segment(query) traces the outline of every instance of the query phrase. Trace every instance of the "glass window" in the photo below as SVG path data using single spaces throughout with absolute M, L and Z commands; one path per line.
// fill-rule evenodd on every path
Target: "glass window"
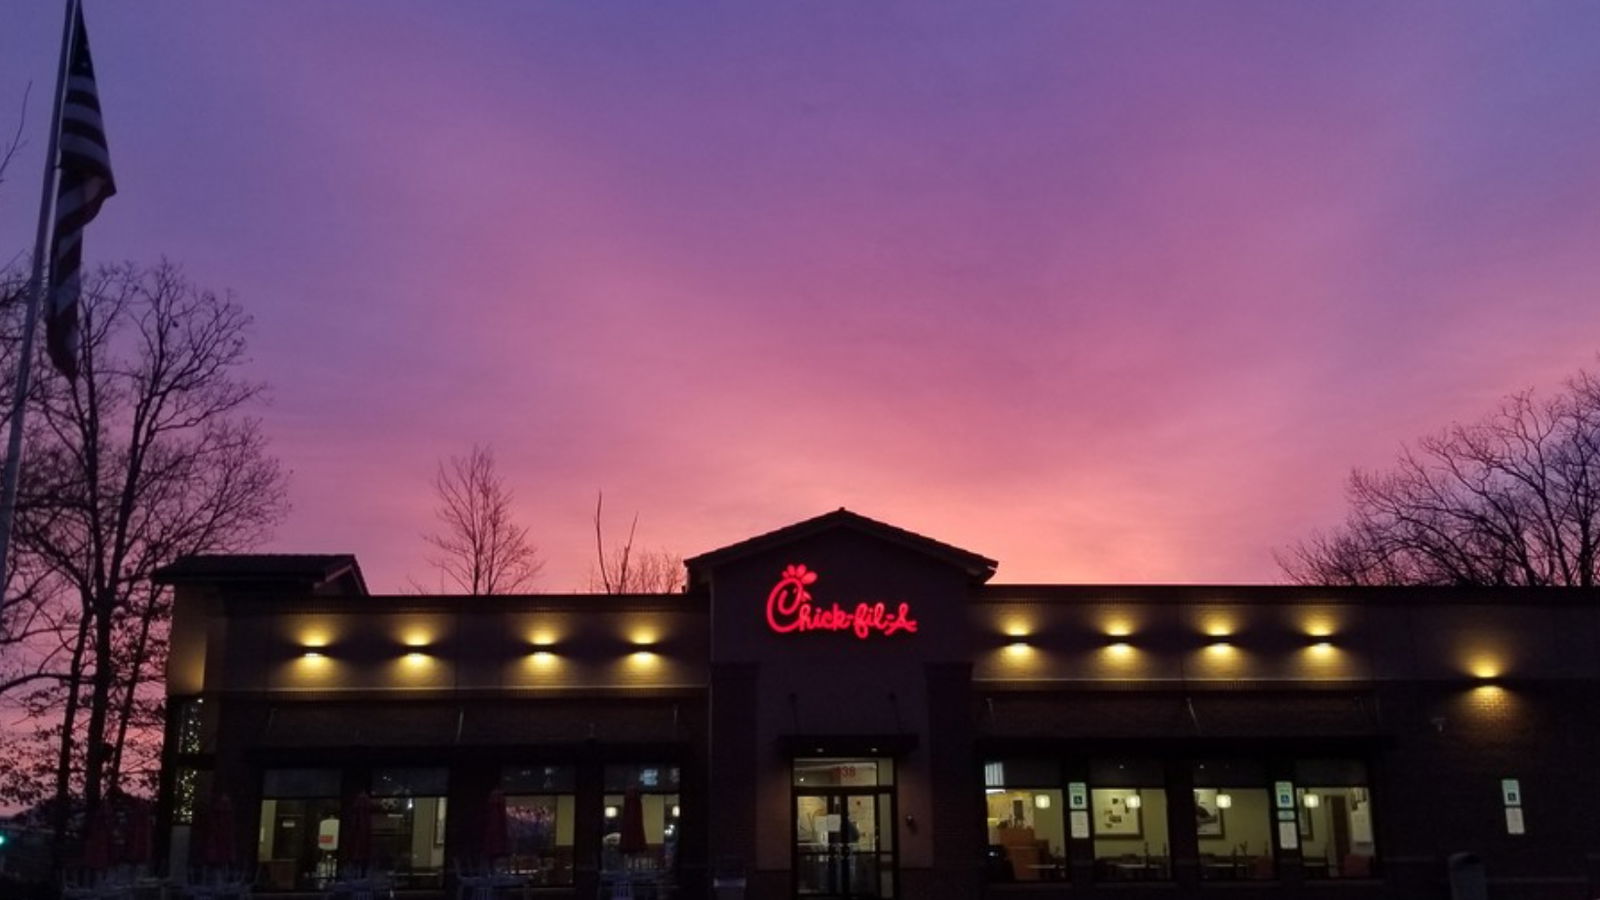
M 1064 879 L 1067 873 L 1066 840 L 1059 768 L 1054 762 L 1005 761 L 985 763 L 985 792 L 987 848 L 985 867 L 990 881 L 1051 881 Z
M 176 732 L 176 745 L 178 754 L 200 754 L 203 749 L 202 710 L 203 698 L 192 697 L 175 700 Z
M 607 791 L 603 797 L 603 831 L 601 861 L 602 882 L 628 881 L 638 883 L 672 884 L 675 880 L 680 813 L 679 772 L 677 767 L 661 765 L 631 765 L 627 766 L 606 766 L 604 776 Z
M 502 772 L 501 789 L 506 796 L 509 866 L 512 871 L 526 875 L 534 885 L 568 885 L 573 883 L 575 794 L 574 789 L 575 778 L 572 766 L 508 768 Z
M 1198 839 L 1202 878 L 1214 880 L 1268 880 L 1276 877 L 1273 842 L 1273 810 L 1264 770 L 1260 765 L 1250 761 L 1222 760 L 1197 762 L 1194 767 L 1195 826 Z
M 259 830 L 257 884 L 261 890 L 320 890 L 336 875 L 340 812 L 340 771 L 335 769 L 273 769 L 264 773 Z
M 607 765 L 604 771 L 604 786 L 607 791 L 618 792 L 633 788 L 643 791 L 675 791 L 679 788 L 680 772 L 677 766 L 655 765 Z
M 372 791 L 374 806 L 371 831 L 373 856 L 378 871 L 387 872 L 399 888 L 436 888 L 442 886 L 444 865 L 447 770 L 442 768 L 409 768 L 405 769 L 378 769 L 373 772 Z
M 1296 764 L 1297 802 L 1303 867 L 1307 878 L 1359 878 L 1374 876 L 1376 854 L 1371 798 L 1365 766 L 1357 760 L 1306 760 Z
M 192 767 L 179 767 L 176 771 L 174 781 L 173 818 L 175 824 L 193 824 L 200 771 Z
M 1171 863 L 1164 770 L 1159 762 L 1142 760 L 1095 760 L 1090 766 L 1090 818 L 1094 844 L 1095 878 L 1100 881 L 1146 881 L 1171 879 Z
M 826 787 L 857 787 L 890 786 L 894 784 L 893 760 L 885 758 L 868 759 L 815 757 L 795 759 L 793 765 L 793 785 L 811 788 Z

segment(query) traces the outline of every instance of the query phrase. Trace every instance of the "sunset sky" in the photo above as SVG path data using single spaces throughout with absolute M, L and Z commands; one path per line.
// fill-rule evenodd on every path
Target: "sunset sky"
M 1487 411 L 1501 395 L 1595 365 L 1600 338 L 1600 3 L 1519 3 L 813 2 L 85 2 L 119 192 L 86 234 L 86 261 L 175 259 L 201 284 L 232 289 L 255 317 L 251 373 L 273 387 L 260 416 L 291 476 L 293 512 L 264 551 L 356 552 L 374 590 L 438 584 L 423 560 L 437 459 L 490 443 L 545 558 L 544 591 L 582 587 L 593 551 L 589 517 L 602 488 L 617 531 L 638 511 L 641 543 L 690 555 L 841 506 L 999 558 L 998 581 L 1277 581 L 1272 549 L 1342 517 L 1346 473 L 1390 461 L 1403 441 Z M 0 6 L 0 132 L 15 127 L 30 79 L 24 148 L 0 185 L 0 255 L 20 260 L 31 245 L 62 4 L 20 0 Z

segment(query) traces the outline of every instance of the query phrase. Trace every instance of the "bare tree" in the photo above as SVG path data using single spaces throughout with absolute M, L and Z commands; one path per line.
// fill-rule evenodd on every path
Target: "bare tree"
M 43 708 L 58 714 L 55 799 L 59 816 L 77 777 L 90 810 L 121 781 L 130 738 L 158 714 L 170 596 L 150 583 L 154 569 L 184 555 L 242 550 L 263 539 L 287 510 L 284 475 L 248 407 L 259 399 L 264 387 L 240 377 L 250 319 L 232 298 L 193 286 L 175 265 L 164 262 L 148 268 L 126 265 L 101 269 L 86 281 L 82 299 L 83 344 L 79 379 L 41 378 L 31 399 L 29 445 L 16 528 L 16 546 L 64 586 L 68 605 L 61 612 L 60 651 L 65 659 L 58 686 Z
M 589 589 L 597 593 L 614 594 L 645 593 L 669 593 L 682 590 L 685 583 L 683 560 L 681 556 L 662 549 L 650 550 L 634 549 L 639 514 L 633 515 L 625 542 L 607 548 L 603 535 L 603 491 L 597 495 L 597 502 L 593 521 L 597 556 L 589 577 Z
M 1581 371 L 1555 396 L 1542 400 L 1529 390 L 1507 397 L 1498 410 L 1476 424 L 1452 426 L 1403 450 L 1394 468 L 1383 472 L 1354 471 L 1347 486 L 1350 511 L 1342 528 L 1316 534 L 1278 554 L 1280 565 L 1291 579 L 1299 583 L 1593 586 L 1600 557 L 1600 379 Z
M 474 445 L 467 457 L 452 457 L 438 466 L 434 483 L 439 505 L 435 512 L 443 530 L 423 537 L 438 552 L 428 561 L 464 593 L 475 595 L 518 593 L 528 591 L 544 566 L 526 528 L 513 521 L 513 494 L 498 471 L 491 448 Z

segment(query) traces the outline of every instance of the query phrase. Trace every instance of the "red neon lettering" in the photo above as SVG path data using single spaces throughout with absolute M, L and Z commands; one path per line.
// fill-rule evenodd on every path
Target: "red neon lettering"
M 850 612 L 835 603 L 825 608 L 815 607 L 807 587 L 816 582 L 818 575 L 803 565 L 791 564 L 785 568 L 782 576 L 769 593 L 766 605 L 766 617 L 770 629 L 777 633 L 820 631 L 849 631 L 863 641 L 875 633 L 887 636 L 900 632 L 917 633 L 918 623 L 911 617 L 910 603 L 900 602 L 892 613 L 884 602 L 860 602 Z

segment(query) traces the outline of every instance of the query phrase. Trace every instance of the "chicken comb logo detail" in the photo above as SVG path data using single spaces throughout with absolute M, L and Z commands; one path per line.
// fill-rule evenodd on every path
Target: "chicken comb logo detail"
M 801 564 L 790 564 L 785 567 L 780 578 L 769 593 L 766 604 L 766 616 L 769 627 L 775 633 L 822 631 L 842 631 L 852 633 L 859 639 L 866 640 L 874 634 L 888 636 L 901 632 L 916 633 L 919 624 L 912 618 L 909 604 L 902 601 L 892 613 L 886 602 L 860 602 L 850 611 L 835 603 L 827 607 L 816 606 L 808 587 L 818 581 L 818 573 Z

